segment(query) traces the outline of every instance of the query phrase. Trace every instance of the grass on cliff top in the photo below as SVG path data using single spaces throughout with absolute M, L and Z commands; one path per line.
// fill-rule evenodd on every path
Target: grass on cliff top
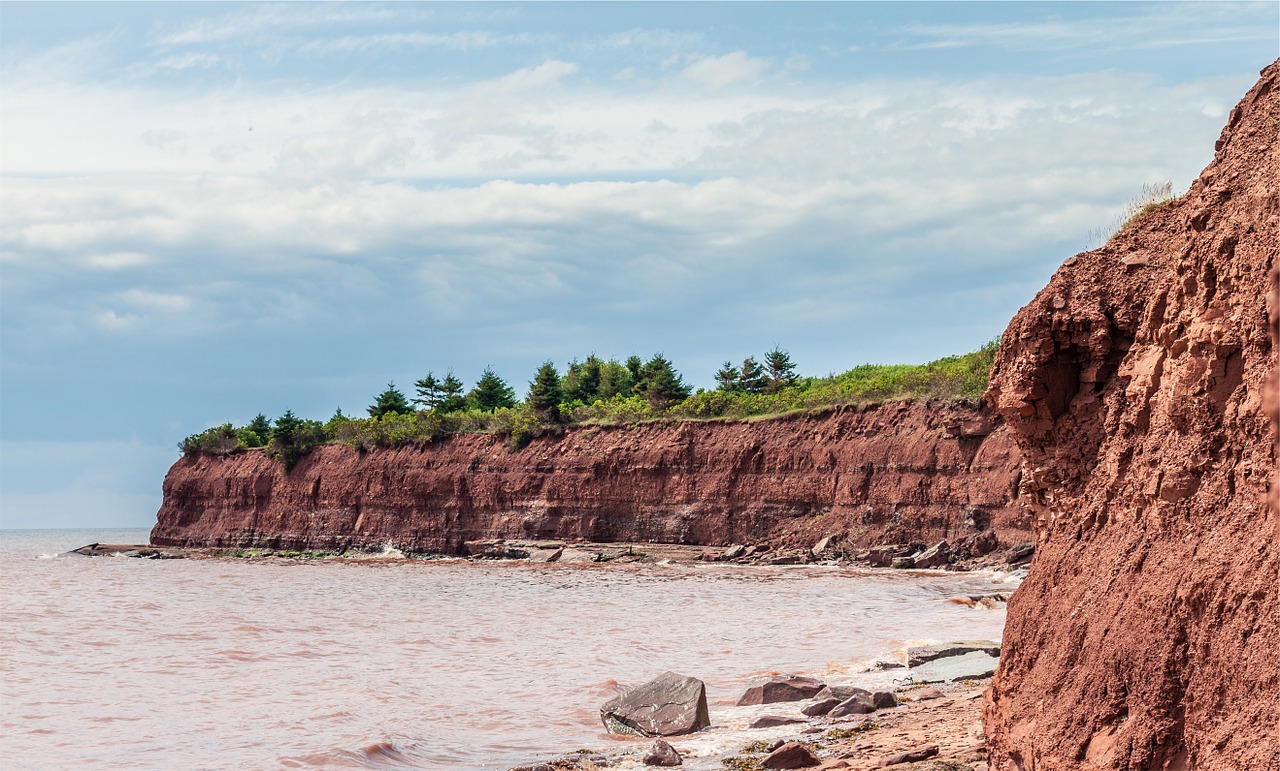
M 318 445 L 335 441 L 362 450 L 423 445 L 459 433 L 489 433 L 508 437 L 512 448 L 517 450 L 539 435 L 574 425 L 632 425 L 648 421 L 687 421 L 762 418 L 796 412 L 907 399 L 943 398 L 977 400 L 985 390 L 999 340 L 993 340 L 975 352 L 947 357 L 919 365 L 861 365 L 839 375 L 803 378 L 773 394 L 701 390 L 667 408 L 655 408 L 642 396 L 617 397 L 587 405 L 575 402 L 560 405 L 561 423 L 549 423 L 526 404 L 486 411 L 474 409 L 444 413 L 433 410 L 386 414 L 378 418 L 353 418 L 339 414 L 325 423 L 293 418 L 284 431 L 274 427 L 268 437 L 262 437 L 249 428 L 224 424 L 186 438 L 180 445 L 184 453 L 226 455 L 259 446 L 288 469 Z

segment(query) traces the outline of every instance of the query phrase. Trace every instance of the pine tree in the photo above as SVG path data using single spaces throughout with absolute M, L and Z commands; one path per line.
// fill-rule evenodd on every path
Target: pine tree
M 602 375 L 602 362 L 593 353 L 581 364 L 571 363 L 563 383 L 565 399 L 569 401 L 575 400 L 590 405 L 600 398 L 600 390 Z
M 404 394 L 395 387 L 393 383 L 389 383 L 386 390 L 377 396 L 374 403 L 368 407 L 368 414 L 374 418 L 380 418 L 388 413 L 407 414 L 412 413 L 413 409 L 409 404 Z
M 441 413 L 458 412 L 466 409 L 466 401 L 464 395 L 464 384 L 449 370 L 440 385 L 442 397 L 441 401 L 437 408 Z
M 526 402 L 532 410 L 545 420 L 559 422 L 561 418 L 559 406 L 563 398 L 563 394 L 560 377 L 553 363 L 547 361 L 538 369 L 535 379 L 531 382 Z
M 716 373 L 715 376 L 717 383 L 717 390 L 724 392 L 738 392 L 742 390 L 741 377 L 741 371 L 730 362 L 726 361 Z
M 516 401 L 514 392 L 503 379 L 494 372 L 491 367 L 486 367 L 476 385 L 467 396 L 467 400 L 477 408 L 484 411 L 492 411 L 499 408 L 515 406 Z
M 767 369 L 767 379 L 765 390 L 769 393 L 775 393 L 788 386 L 792 385 L 796 382 L 795 367 L 788 353 L 776 347 L 765 355 L 765 365 Z
M 271 435 L 271 422 L 266 418 L 264 414 L 258 413 L 245 428 L 254 433 L 258 438 L 259 444 L 251 446 L 261 446 L 269 440 Z
M 742 364 L 740 378 L 741 390 L 750 393 L 761 393 L 765 388 L 767 381 L 764 369 L 753 357 L 747 357 Z
M 437 380 L 432 372 L 428 372 L 425 377 L 415 382 L 415 388 L 417 392 L 417 398 L 413 399 L 413 403 L 420 405 L 428 409 L 434 409 L 438 407 L 443 398 L 441 382 Z
M 271 438 L 286 437 L 301 426 L 303 421 L 287 409 L 285 413 L 274 421 L 274 426 L 270 432 Z
M 638 356 L 633 354 L 626 359 L 624 365 L 631 377 L 634 391 L 636 386 L 643 380 L 643 360 Z
M 627 367 L 612 359 L 602 365 L 600 383 L 598 390 L 598 399 L 607 401 L 617 396 L 627 397 L 631 396 L 634 383 L 634 379 Z
M 660 353 L 655 355 L 641 367 L 641 379 L 634 390 L 644 395 L 653 409 L 658 410 L 664 409 L 671 404 L 688 398 L 692 389 L 683 382 L 682 378 L 667 359 Z

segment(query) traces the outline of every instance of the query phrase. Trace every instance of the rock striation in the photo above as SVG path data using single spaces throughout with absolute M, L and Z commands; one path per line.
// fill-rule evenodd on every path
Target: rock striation
M 1035 516 L 1036 546 L 1029 577 L 1009 601 L 1002 656 L 984 714 L 995 769 L 1280 769 L 1280 596 L 1280 535 L 1276 511 L 1266 503 L 1276 466 L 1275 436 L 1267 413 L 1278 409 L 1265 384 L 1276 379 L 1277 333 L 1267 317 L 1267 296 L 1274 293 L 1280 222 L 1280 62 L 1272 64 L 1233 111 L 1215 147 L 1216 156 L 1184 196 L 1132 222 L 1102 248 L 1068 259 L 1034 300 L 1017 314 L 1003 336 L 986 399 L 1003 415 L 1023 454 L 1022 497 Z
M 744 543 L 809 549 L 827 535 L 847 549 L 883 542 L 999 541 L 1007 545 L 1030 539 L 1029 521 L 1018 503 L 1019 456 L 1007 428 L 984 406 L 949 402 L 905 402 L 741 422 L 716 421 L 571 428 L 513 452 L 502 437 L 463 434 L 427 446 L 361 452 L 339 445 L 320 446 L 288 472 L 256 450 L 223 457 L 200 454 L 181 457 L 165 477 L 163 503 L 150 539 L 157 546 L 232 547 L 327 550 L 392 546 L 419 553 L 468 554 L 467 544 L 502 539 L 725 545 Z M 572 559 L 567 548 L 557 559 Z

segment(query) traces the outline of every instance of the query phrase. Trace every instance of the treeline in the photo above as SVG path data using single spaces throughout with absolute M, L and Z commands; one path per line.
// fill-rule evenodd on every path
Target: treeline
M 727 361 L 716 374 L 716 390 L 692 389 L 667 358 L 659 352 L 646 361 L 635 355 L 621 362 L 592 356 L 570 362 L 562 373 L 549 361 L 540 366 L 521 401 L 513 388 L 490 367 L 468 392 L 450 370 L 438 378 L 432 370 L 415 383 L 412 398 L 390 383 L 367 409 L 369 418 L 349 417 L 339 410 L 326 422 L 300 419 L 288 411 L 273 422 L 260 414 L 242 428 L 227 423 L 186 438 L 180 445 L 184 453 L 227 454 L 258 446 L 289 468 L 318 444 L 337 441 L 362 450 L 425 443 L 459 433 L 489 432 L 509 437 L 511 447 L 518 449 L 543 432 L 574 424 L 616 424 L 658 419 L 748 418 L 838 405 L 906 398 L 979 398 L 984 391 L 998 341 L 992 341 L 975 352 L 918 365 L 862 365 L 840 375 L 800 378 L 788 352 L 775 348 L 759 360 L 748 356 L 739 366 Z

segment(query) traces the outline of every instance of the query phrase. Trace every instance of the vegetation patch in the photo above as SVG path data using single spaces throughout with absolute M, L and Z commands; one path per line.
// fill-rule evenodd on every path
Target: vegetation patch
M 336 442 L 361 450 L 423 446 L 456 434 L 485 433 L 505 437 L 512 450 L 521 449 L 540 436 L 563 431 L 566 426 L 634 426 L 653 421 L 749 420 L 903 399 L 941 398 L 977 400 L 984 391 L 999 340 L 993 340 L 977 351 L 917 365 L 861 365 L 839 375 L 800 377 L 788 353 L 775 347 L 759 362 L 749 356 L 739 366 L 727 361 L 716 374 L 717 388 L 693 390 L 660 352 L 645 362 L 635 355 L 622 362 L 589 356 L 582 362 L 572 361 L 562 374 L 548 361 L 539 368 L 523 401 L 516 401 L 514 390 L 491 369 L 486 369 L 471 391 L 463 394 L 461 382 L 450 372 L 440 379 L 430 372 L 415 384 L 417 397 L 410 399 L 392 384 L 374 398 L 366 418 L 347 416 L 340 409 L 326 422 L 299 418 L 290 411 L 271 422 L 261 413 L 243 427 L 226 423 L 187 437 L 179 445 L 184 454 L 225 456 L 257 447 L 289 471 L 318 445 Z

